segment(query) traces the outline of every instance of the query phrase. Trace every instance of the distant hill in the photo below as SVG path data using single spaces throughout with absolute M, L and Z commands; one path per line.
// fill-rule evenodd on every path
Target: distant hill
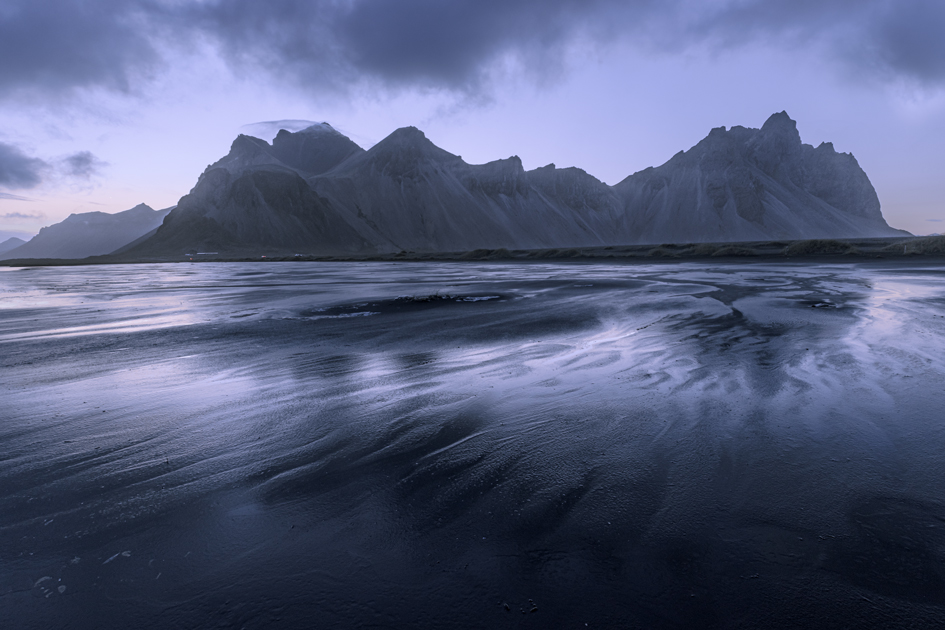
M 16 237 L 12 237 L 0 243 L 0 255 L 6 252 L 14 249 L 26 243 L 24 240 Z
M 90 256 L 109 254 L 157 228 L 171 210 L 154 210 L 143 203 L 131 209 L 113 214 L 98 212 L 72 214 L 61 222 L 41 229 L 39 233 L 29 241 L 0 254 L 0 258 L 7 259 L 48 258 L 78 259 Z
M 208 168 L 153 235 L 123 250 L 127 257 L 178 257 L 189 251 L 213 251 L 225 256 L 298 253 L 319 255 L 454 251 L 494 248 L 514 249 L 609 246 L 653 243 L 905 236 L 909 234 L 886 225 L 874 188 L 852 155 L 836 152 L 828 142 L 816 148 L 802 143 L 794 121 L 783 112 L 771 116 L 761 129 L 718 128 L 689 151 L 679 153 L 662 166 L 635 173 L 613 187 L 576 168 L 544 167 L 525 172 L 518 156 L 474 166 L 433 144 L 415 127 L 400 128 L 366 152 L 325 123 L 294 133 L 281 130 L 272 143 L 241 134 L 233 143 L 229 154 Z

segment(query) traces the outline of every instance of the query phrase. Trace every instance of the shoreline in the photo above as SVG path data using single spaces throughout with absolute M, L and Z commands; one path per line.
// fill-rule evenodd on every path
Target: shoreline
M 41 258 L 0 260 L 0 266 L 13 267 L 66 266 L 132 264 L 230 262 L 433 262 L 492 261 L 499 262 L 586 261 L 667 262 L 704 260 L 811 261 L 855 262 L 880 259 L 945 258 L 945 236 L 897 237 L 862 239 L 817 239 L 794 241 L 761 241 L 683 244 L 654 244 L 619 246 L 530 249 L 479 249 L 462 252 L 402 252 L 367 255 L 333 255 L 275 253 L 249 257 L 242 253 L 204 255 L 187 254 L 176 257 L 129 258 L 112 254 L 75 259 Z

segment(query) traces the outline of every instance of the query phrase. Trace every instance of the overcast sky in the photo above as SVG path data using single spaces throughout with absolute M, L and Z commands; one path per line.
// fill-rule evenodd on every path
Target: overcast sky
M 833 141 L 838 151 L 852 152 L 877 188 L 888 223 L 921 234 L 945 231 L 945 4 L 936 0 L 241 0 L 4 0 L 0 7 L 0 241 L 16 232 L 26 236 L 75 212 L 118 212 L 143 202 L 155 208 L 168 207 L 189 190 L 205 167 L 225 154 L 238 132 L 271 139 L 281 124 L 294 130 L 310 121 L 327 121 L 367 149 L 399 126 L 416 125 L 436 144 L 474 164 L 519 154 L 528 169 L 549 164 L 580 167 L 609 184 L 694 145 L 714 126 L 760 126 L 771 113 L 785 109 L 796 121 L 804 142 Z

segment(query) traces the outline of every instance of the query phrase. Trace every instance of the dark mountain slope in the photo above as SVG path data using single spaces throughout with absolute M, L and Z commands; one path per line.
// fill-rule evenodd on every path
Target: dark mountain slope
M 302 251 L 328 253 L 372 253 L 376 251 L 372 244 L 363 239 L 325 199 L 319 197 L 300 175 L 290 170 L 272 169 L 249 170 L 237 176 L 221 168 L 206 171 L 192 192 L 184 197 L 155 235 L 143 243 L 125 252 L 125 256 L 160 256 L 170 253 L 180 255 L 188 252 L 209 251 L 235 255 L 261 255 Z

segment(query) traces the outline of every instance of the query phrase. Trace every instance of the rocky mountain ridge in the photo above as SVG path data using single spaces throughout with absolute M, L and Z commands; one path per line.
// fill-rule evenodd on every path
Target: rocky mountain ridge
M 0 259 L 38 259 L 42 258 L 77 259 L 93 256 L 109 254 L 159 227 L 172 208 L 157 211 L 144 204 L 140 204 L 131 209 L 113 214 L 95 212 L 72 214 L 60 223 L 42 228 L 36 236 L 24 243 L 0 254 Z
M 852 155 L 836 152 L 828 142 L 816 148 L 802 143 L 794 121 L 784 112 L 771 116 L 759 130 L 740 127 L 713 129 L 705 139 L 661 166 L 636 173 L 610 187 L 580 169 L 548 166 L 526 172 L 518 156 L 474 166 L 433 144 L 418 128 L 400 128 L 366 152 L 326 123 L 293 133 L 281 130 L 271 143 L 243 134 L 233 142 L 229 154 L 208 168 L 152 237 L 124 252 L 129 256 L 178 256 L 198 250 L 238 255 L 293 252 L 316 255 L 367 255 L 406 251 L 426 252 L 505 248 L 595 247 L 649 243 L 903 236 L 907 233 L 889 227 L 882 216 L 876 192 Z

